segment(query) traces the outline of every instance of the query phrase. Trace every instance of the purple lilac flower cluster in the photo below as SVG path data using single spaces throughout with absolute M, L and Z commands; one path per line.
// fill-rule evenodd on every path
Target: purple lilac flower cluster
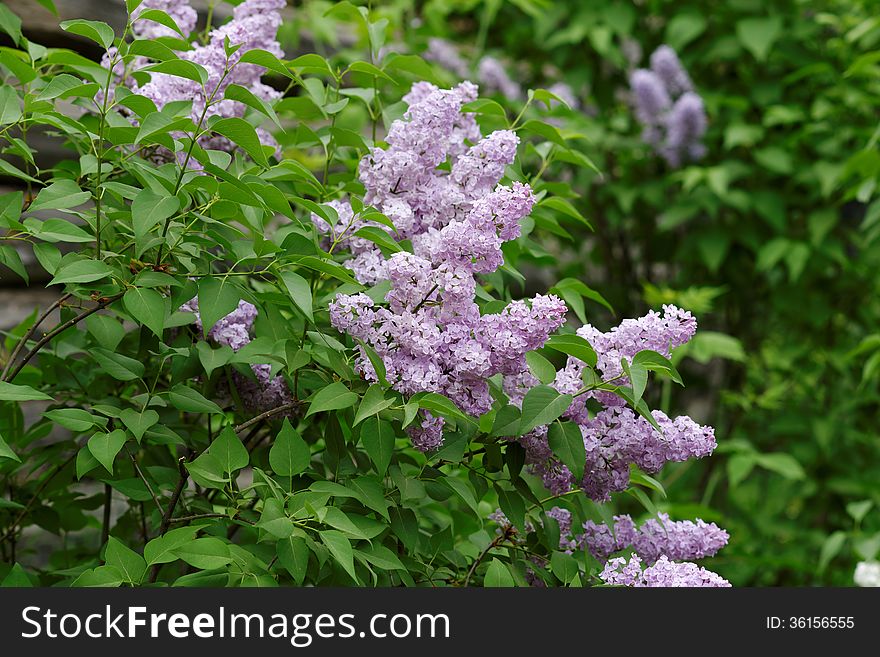
M 119 80 L 135 92 L 152 100 L 159 110 L 171 101 L 192 100 L 191 117 L 197 125 L 214 116 L 226 118 L 243 116 L 246 108 L 242 103 L 224 98 L 225 90 L 232 84 L 243 86 L 257 97 L 270 102 L 280 98 L 280 92 L 262 83 L 260 79 L 265 69 L 258 65 L 240 62 L 242 55 L 249 50 L 262 49 L 282 58 L 283 52 L 276 38 L 277 31 L 282 22 L 279 11 L 286 5 L 285 0 L 246 0 L 234 9 L 232 20 L 210 31 L 206 45 L 194 44 L 192 49 L 176 53 L 180 58 L 201 65 L 209 73 L 205 87 L 193 80 L 152 71 L 150 81 L 140 87 L 133 79 Z M 176 22 L 182 33 L 189 34 L 196 27 L 196 11 L 184 0 L 144 0 L 136 11 L 132 31 L 138 39 L 152 39 L 164 36 L 181 36 L 172 30 L 151 20 L 138 18 L 146 9 L 157 9 L 165 12 Z M 232 152 L 236 148 L 226 137 L 206 135 L 199 140 L 202 147 Z M 278 148 L 277 141 L 266 131 L 258 127 L 257 131 L 262 143 Z M 116 51 L 108 51 L 101 63 L 108 68 Z M 124 67 L 117 63 L 113 70 L 120 78 L 124 73 Z M 131 66 L 137 68 L 147 63 L 145 58 L 138 58 Z M 227 41 L 231 49 L 238 48 L 231 54 L 227 55 Z
M 681 563 L 669 560 L 666 556 L 660 557 L 657 562 L 643 570 L 641 558 L 634 554 L 629 561 L 623 558 L 615 558 L 607 563 L 600 577 L 607 585 L 635 587 L 695 587 L 710 588 L 731 587 L 730 583 L 720 576 L 693 563 L 685 562 Z
M 458 76 L 459 78 L 466 79 L 469 75 L 469 66 L 454 44 L 445 39 L 437 37 L 433 37 L 428 40 L 428 46 L 423 54 L 425 59 L 435 63 Z
M 702 99 L 694 90 L 692 82 L 673 49 L 663 44 L 651 54 L 650 69 L 637 69 L 630 75 L 630 84 L 636 117 L 643 128 L 642 138 L 672 167 L 679 167 L 685 162 L 702 158 L 706 151 L 701 141 L 707 127 L 707 120 Z
M 251 368 L 254 375 L 254 379 L 233 371 L 233 381 L 244 404 L 249 408 L 256 411 L 265 411 L 292 402 L 293 398 L 285 380 L 280 376 L 272 376 L 270 364 L 252 364 Z M 258 312 L 253 304 L 240 300 L 237 308 L 221 319 L 210 329 L 205 337 L 218 344 L 228 346 L 234 351 L 238 351 L 251 342 L 251 331 Z M 195 316 L 195 326 L 199 332 L 204 333 L 200 315 L 197 297 L 180 306 L 182 311 L 192 312 Z
M 676 561 L 688 561 L 712 556 L 727 544 L 730 535 L 715 524 L 698 519 L 694 521 L 671 521 L 667 513 L 659 513 L 657 518 L 648 519 L 638 530 L 629 515 L 616 516 L 613 531 L 607 526 L 588 521 L 583 524 L 584 533 L 574 537 L 576 544 L 587 548 L 596 559 L 604 563 L 612 553 L 629 548 L 648 564 L 654 564 L 662 555 Z
M 579 394 L 565 413 L 565 418 L 578 424 L 583 435 L 586 452 L 585 475 L 579 482 L 553 454 L 548 443 L 546 426 L 537 428 L 519 439 L 526 452 L 527 463 L 531 472 L 541 477 L 545 486 L 555 495 L 580 487 L 591 499 L 600 502 L 608 501 L 611 493 L 624 490 L 629 483 L 630 465 L 634 464 L 646 472 L 655 473 L 667 462 L 707 456 L 714 450 L 716 443 L 713 428 L 698 424 L 688 417 L 669 418 L 660 410 L 651 412 L 661 431 L 626 406 L 624 400 L 611 392 L 597 390 Z M 651 349 L 668 357 L 672 349 L 687 342 L 696 332 L 696 321 L 690 313 L 673 306 L 664 306 L 663 316 L 653 311 L 640 319 L 628 319 L 606 334 L 587 324 L 576 332 L 589 342 L 598 355 L 597 369 L 605 381 L 625 385 L 627 381 L 620 364 L 621 359 L 631 360 L 640 350 Z M 552 384 L 561 393 L 576 395 L 583 387 L 582 376 L 587 364 L 571 356 Z M 527 391 L 538 382 L 530 373 L 505 378 L 504 388 L 511 404 L 520 406 Z M 586 399 L 593 399 L 606 407 L 593 416 L 587 410 Z
M 472 115 L 460 112 L 463 104 L 476 98 L 476 86 L 467 82 L 447 91 L 421 81 L 404 97 L 409 107 L 403 119 L 395 122 L 388 133 L 388 149 L 375 149 L 360 162 L 360 178 L 366 189 L 365 200 L 391 218 L 397 229 L 394 239 L 410 239 L 414 253 L 399 252 L 386 261 L 375 245 L 354 235 L 361 224 L 346 203 L 336 203 L 340 229 L 313 216 L 319 230 L 349 249 L 354 257 L 346 263 L 363 284 L 388 279 L 392 286 L 386 297 L 388 307 L 378 307 L 367 295 L 339 295 L 329 308 L 332 326 L 368 344 L 383 360 L 388 380 L 396 390 L 408 396 L 426 390 L 446 395 L 468 414 L 479 416 L 492 408 L 488 378 L 497 374 L 518 375 L 526 371 L 525 353 L 540 346 L 564 321 L 567 306 L 555 296 L 536 296 L 530 303 L 515 300 L 497 314 L 481 315 L 475 300 L 476 274 L 493 272 L 503 263 L 502 244 L 520 236 L 519 221 L 530 213 L 535 199 L 529 186 L 516 182 L 509 186 L 498 184 L 515 156 L 518 140 L 515 134 L 504 129 L 482 137 Z M 442 444 L 443 420 L 426 413 L 410 434 L 417 448 L 428 451 Z M 365 353 L 361 353 L 357 367 L 369 380 L 377 377 Z

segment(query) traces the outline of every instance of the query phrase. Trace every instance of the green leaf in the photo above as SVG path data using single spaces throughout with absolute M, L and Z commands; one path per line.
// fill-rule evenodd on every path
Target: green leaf
M 49 285 L 58 285 L 66 283 L 87 283 L 96 281 L 107 277 L 113 273 L 112 268 L 104 262 L 92 260 L 75 260 L 61 266 L 55 274 Z
M 354 567 L 352 547 L 347 537 L 341 532 L 337 530 L 327 530 L 319 532 L 321 540 L 328 549 L 334 560 L 342 566 L 346 573 L 357 583 L 360 583 Z
M 64 179 L 53 183 L 42 189 L 28 209 L 32 212 L 39 210 L 61 210 L 79 206 L 87 202 L 91 197 L 91 193 L 84 191 L 72 180 Z
M 233 559 L 229 546 L 220 539 L 213 537 L 203 537 L 189 541 L 172 550 L 173 554 L 185 562 L 196 568 L 207 570 L 221 568 L 230 563 Z
M 106 315 L 95 313 L 86 318 L 85 322 L 87 330 L 101 346 L 111 351 L 115 350 L 125 335 L 125 330 L 122 325 L 118 320 Z
M 355 426 L 368 417 L 375 415 L 394 404 L 394 399 L 390 399 L 386 398 L 384 389 L 378 384 L 371 384 L 364 395 L 356 413 L 353 426 Z
M 311 455 L 309 447 L 299 434 L 293 427 L 286 417 L 269 453 L 269 463 L 275 473 L 282 476 L 292 476 L 297 475 L 309 468 Z
M 574 357 L 593 367 L 597 364 L 597 355 L 589 342 L 578 335 L 552 335 L 543 346 Z
M 109 49 L 112 45 L 115 37 L 113 29 L 105 23 L 98 21 L 94 21 L 82 19 L 61 21 L 60 26 L 62 30 L 85 37 L 103 46 L 105 50 Z
M 144 557 L 148 566 L 176 561 L 178 558 L 174 551 L 189 543 L 193 540 L 199 529 L 198 527 L 188 526 L 169 530 L 165 535 L 150 540 L 146 545 L 144 549 Z
M 498 496 L 499 506 L 510 522 L 523 534 L 525 533 L 526 519 L 526 510 L 524 501 L 522 495 L 517 491 L 504 489 L 500 485 L 496 485 L 496 491 Z
M 95 347 L 89 352 L 92 357 L 98 364 L 103 371 L 115 379 L 122 381 L 128 381 L 135 380 L 143 376 L 145 369 L 144 364 L 140 361 L 99 347 Z
M 829 564 L 839 553 L 845 544 L 847 537 L 846 533 L 842 531 L 836 531 L 829 535 L 825 540 L 821 548 L 818 566 L 819 573 L 823 573 Z
M 4 4 L 0 4 L 0 29 L 11 37 L 13 44 L 16 45 L 20 42 L 22 37 L 21 26 L 21 19 L 15 14 Z
M 52 401 L 52 397 L 35 389 L 30 386 L 14 384 L 6 382 L 0 382 L 0 401 L 14 401 L 18 402 L 25 401 L 36 401 L 47 400 Z
M 240 147 L 252 157 L 254 161 L 268 169 L 269 164 L 265 154 L 260 140 L 253 126 L 243 119 L 234 117 L 217 120 L 209 126 L 211 130 L 231 140 L 236 146 Z
M 151 231 L 155 226 L 172 216 L 180 208 L 180 201 L 176 196 L 160 195 L 150 189 L 142 189 L 133 200 L 131 207 L 133 229 L 136 237 L 141 238 Z
M 287 271 L 280 274 L 280 277 L 289 295 L 296 305 L 305 315 L 310 322 L 314 323 L 313 306 L 313 300 L 309 282 L 304 278 L 296 273 Z
M 756 454 L 755 460 L 758 465 L 766 469 L 781 475 L 787 479 L 800 480 L 805 478 L 806 474 L 798 461 L 791 455 L 787 453 L 779 452 L 777 453 Z
M 66 92 L 83 84 L 81 79 L 68 74 L 62 73 L 52 77 L 49 82 L 37 95 L 37 100 L 50 100 L 61 96 Z
M 0 86 L 0 125 L 8 125 L 16 122 L 22 117 L 21 105 L 21 101 L 18 95 L 12 86 Z
M 360 430 L 360 437 L 361 443 L 374 465 L 376 472 L 383 477 L 387 470 L 394 452 L 395 433 L 391 424 L 380 419 L 376 416 L 371 416 L 365 420 Z
M 306 417 L 318 412 L 333 410 L 339 410 L 352 407 L 358 400 L 358 396 L 349 390 L 345 385 L 340 382 L 336 382 L 331 384 L 320 390 L 312 396 Z
M 21 461 L 20 457 L 13 451 L 0 434 L 0 459 L 8 459 L 13 460 L 20 463 Z
M 208 74 L 205 68 L 188 60 L 176 59 L 157 63 L 141 68 L 141 71 L 161 73 L 190 80 L 202 85 L 206 85 L 208 78 Z
M 562 583 L 568 584 L 579 575 L 579 569 L 577 561 L 572 555 L 555 550 L 551 556 L 550 565 L 553 573 Z
M 250 461 L 250 456 L 247 450 L 235 432 L 231 427 L 227 426 L 214 441 L 209 448 L 210 453 L 220 464 L 224 472 L 231 474 L 243 468 L 247 467 Z
M 506 564 L 494 557 L 488 567 L 485 575 L 483 585 L 488 588 L 515 587 L 515 581 Z
M 374 226 L 365 226 L 355 232 L 355 236 L 363 238 L 372 242 L 382 249 L 384 253 L 392 254 L 402 252 L 403 248 L 393 239 L 389 233 L 381 228 Z
M 232 359 L 235 352 L 227 345 L 222 345 L 216 349 L 212 348 L 207 342 L 201 341 L 196 344 L 196 348 L 200 362 L 208 375 L 209 377 L 213 371 L 229 363 Z
M 522 403 L 522 412 L 518 434 L 524 435 L 539 426 L 548 425 L 561 415 L 569 406 L 572 400 L 572 395 L 563 395 L 549 386 L 542 385 L 535 387 L 528 391 Z
M 731 456 L 727 464 L 727 469 L 729 484 L 732 488 L 736 488 L 750 473 L 753 469 L 756 463 L 753 452 L 745 454 L 738 454 Z
M 94 415 L 82 409 L 74 408 L 61 408 L 44 412 L 43 416 L 52 421 L 74 432 L 80 432 L 88 430 L 96 426 L 105 426 L 107 422 L 106 418 Z
M 557 128 L 547 123 L 534 119 L 530 119 L 523 124 L 516 130 L 520 130 L 537 135 L 545 140 L 563 147 L 567 146 L 566 141 Z
M 95 433 L 88 441 L 88 447 L 89 451 L 102 466 L 111 474 L 114 472 L 113 467 L 115 458 L 124 445 L 127 439 L 125 431 L 117 429 L 109 433 L 99 432 Z
M 583 479 L 586 457 L 583 435 L 579 426 L 573 422 L 554 422 L 550 427 L 548 433 L 548 442 L 552 451 L 571 471 L 577 481 Z
M 204 277 L 199 280 L 198 287 L 198 307 L 204 335 L 207 335 L 218 321 L 232 312 L 238 307 L 241 296 L 239 288 L 232 281 L 232 277 Z
M 183 384 L 176 384 L 168 393 L 168 397 L 169 401 L 174 407 L 186 412 L 201 413 L 223 413 L 222 409 L 214 402 L 209 400 L 193 389 Z
M 526 352 L 526 361 L 532 374 L 544 384 L 550 384 L 555 380 L 557 373 L 555 368 L 552 363 L 536 351 Z
M 279 562 L 290 574 L 297 585 L 302 585 L 305 579 L 311 552 L 304 538 L 297 536 L 290 536 L 279 541 L 276 545 L 276 550 Z
M 260 112 L 269 118 L 280 128 L 282 128 L 281 124 L 274 110 L 268 102 L 254 95 L 251 91 L 244 87 L 236 84 L 230 84 L 226 89 L 224 93 L 225 98 L 239 102 Z
M 148 327 L 155 334 L 161 339 L 164 330 L 166 306 L 164 297 L 154 289 L 146 288 L 131 288 L 123 295 L 123 304 L 132 318 Z
M 113 536 L 109 536 L 105 552 L 105 559 L 106 565 L 116 568 L 123 576 L 124 581 L 134 586 L 140 584 L 146 571 L 147 565 L 143 557 L 126 546 Z
M 475 496 L 472 487 L 467 483 L 453 475 L 442 477 L 441 482 L 464 501 L 473 512 L 476 517 L 480 517 L 478 501 Z
M 0 584 L 0 588 L 31 588 L 33 586 L 25 570 L 16 562 Z
M 155 410 L 149 409 L 145 409 L 139 412 L 130 408 L 126 408 L 120 414 L 120 419 L 126 427 L 139 443 L 148 429 L 158 423 L 159 419 L 159 415 Z
M 736 34 L 741 44 L 759 61 L 764 61 L 781 32 L 782 28 L 782 21 L 779 17 L 765 18 L 748 18 L 738 21 L 736 25 Z

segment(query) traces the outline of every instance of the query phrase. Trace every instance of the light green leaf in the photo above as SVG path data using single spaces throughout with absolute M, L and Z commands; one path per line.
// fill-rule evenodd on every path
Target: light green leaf
M 173 554 L 190 565 L 200 569 L 208 570 L 224 567 L 232 561 L 232 555 L 227 544 L 215 537 L 204 537 L 189 541 L 176 548 L 172 549 Z
M 309 282 L 301 276 L 293 272 L 286 271 L 281 273 L 280 277 L 289 295 L 299 309 L 303 312 L 310 322 L 314 322 L 313 309 L 313 300 Z
M 358 396 L 349 390 L 345 385 L 340 382 L 336 382 L 331 384 L 320 390 L 312 396 L 306 417 L 318 412 L 333 410 L 339 410 L 352 407 L 358 400 Z
M 128 290 L 123 297 L 123 304 L 132 318 L 148 327 L 156 335 L 161 338 L 164 330 L 166 309 L 164 297 L 154 289 L 137 287 Z
M 99 432 L 95 433 L 88 441 L 88 448 L 90 452 L 101 465 L 112 475 L 114 471 L 113 468 L 115 458 L 124 445 L 127 439 L 125 431 L 117 429 L 109 433 Z
M 583 435 L 579 426 L 573 422 L 554 422 L 550 427 L 548 433 L 548 442 L 552 451 L 571 471 L 576 480 L 580 481 L 583 477 L 586 459 L 586 455 Z
M 132 222 L 135 236 L 139 238 L 144 236 L 157 225 L 172 216 L 180 208 L 180 201 L 176 196 L 160 195 L 150 189 L 142 189 L 133 201 L 131 206 Z
M 222 409 L 214 402 L 209 400 L 193 389 L 181 383 L 173 387 L 168 393 L 168 397 L 170 402 L 174 407 L 186 412 L 201 413 L 223 413 Z
M 269 463 L 275 473 L 282 476 L 292 476 L 297 475 L 306 470 L 309 466 L 311 455 L 309 447 L 286 417 L 269 453 Z
M 52 397 L 35 389 L 30 386 L 14 384 L 6 382 L 0 382 L 0 401 L 29 401 L 52 400 Z
M 542 385 L 532 388 L 526 395 L 522 404 L 522 412 L 519 430 L 520 436 L 527 433 L 538 426 L 547 425 L 560 416 L 569 406 L 572 400 L 572 395 L 563 395 L 548 386 Z
M 105 552 L 105 557 L 106 565 L 116 568 L 123 576 L 124 581 L 134 586 L 140 584 L 146 571 L 147 565 L 143 557 L 126 546 L 113 536 L 109 536 Z

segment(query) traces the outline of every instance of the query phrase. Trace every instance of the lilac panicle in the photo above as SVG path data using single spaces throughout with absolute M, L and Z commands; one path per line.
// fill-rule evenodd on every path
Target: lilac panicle
M 652 564 L 663 555 L 674 561 L 690 561 L 712 556 L 727 544 L 729 537 L 728 533 L 713 523 L 707 523 L 699 519 L 695 521 L 671 521 L 667 513 L 659 513 L 657 519 L 648 519 L 637 531 L 630 515 L 615 516 L 613 535 L 609 527 L 588 521 L 583 525 L 584 533 L 575 537 L 578 544 L 586 547 L 599 561 L 605 561 L 613 553 L 630 547 L 645 563 Z
M 366 189 L 365 200 L 394 221 L 396 232 L 380 225 L 394 239 L 410 239 L 413 253 L 399 252 L 386 260 L 372 243 L 352 236 L 363 223 L 345 202 L 333 204 L 340 218 L 335 228 L 313 216 L 318 231 L 348 248 L 353 257 L 345 263 L 364 284 L 386 279 L 392 286 L 385 298 L 388 307 L 379 306 L 365 295 L 339 295 L 330 306 L 331 325 L 370 346 L 383 360 L 390 385 L 407 396 L 426 390 L 446 395 L 464 411 L 478 417 L 493 406 L 487 378 L 497 374 L 516 375 L 526 371 L 525 353 L 538 347 L 564 322 L 567 307 L 558 297 L 537 295 L 531 302 L 513 301 L 499 313 L 482 315 L 475 300 L 477 274 L 494 272 L 503 262 L 502 244 L 520 236 L 520 220 L 529 214 L 535 201 L 531 188 L 523 183 L 499 184 L 505 169 L 515 158 L 518 139 L 511 131 L 497 131 L 483 138 L 471 115 L 460 111 L 463 104 L 476 98 L 476 86 L 465 82 L 447 91 L 425 82 L 415 84 L 404 100 L 410 105 L 403 118 L 392 125 L 387 137 L 388 149 L 376 148 L 361 161 L 360 178 Z M 427 452 L 442 445 L 443 419 L 424 414 L 409 432 L 415 446 Z M 363 352 L 358 359 L 358 370 L 371 381 L 377 376 Z M 449 168 L 437 168 L 447 161 Z
M 651 566 L 642 570 L 639 556 L 633 555 L 629 561 L 623 558 L 615 558 L 608 562 L 600 577 L 607 585 L 638 587 L 698 587 L 703 588 L 730 587 L 730 583 L 719 575 L 689 562 L 674 562 L 664 556 Z
M 642 139 L 654 149 L 671 167 L 678 167 L 686 162 L 701 159 L 706 153 L 702 140 L 707 127 L 707 120 L 702 99 L 694 90 L 690 78 L 672 48 L 663 44 L 651 54 L 650 69 L 636 69 L 630 76 L 630 87 L 636 118 L 642 127 Z

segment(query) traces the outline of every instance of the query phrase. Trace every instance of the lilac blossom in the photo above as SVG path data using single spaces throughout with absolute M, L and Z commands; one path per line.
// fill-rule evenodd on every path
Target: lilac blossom
M 623 399 L 608 391 L 592 391 L 578 395 L 583 386 L 582 377 L 587 364 L 570 356 L 564 368 L 559 371 L 553 385 L 560 393 L 577 395 L 564 416 L 577 423 L 583 436 L 586 454 L 585 473 L 581 481 L 576 481 L 569 469 L 556 459 L 547 441 L 547 427 L 538 427 L 518 440 L 526 452 L 526 462 L 531 472 L 539 477 L 550 492 L 558 495 L 579 487 L 594 501 L 607 501 L 611 493 L 625 490 L 629 483 L 630 466 L 634 464 L 646 472 L 655 473 L 667 462 L 707 456 L 716 446 L 714 429 L 700 425 L 685 416 L 670 418 L 657 409 L 651 415 L 660 428 L 660 432 L 647 420 L 626 407 Z M 696 321 L 690 313 L 671 305 L 663 307 L 663 314 L 652 311 L 638 319 L 628 319 L 606 333 L 588 324 L 576 332 L 589 342 L 597 354 L 597 370 L 604 380 L 626 385 L 628 381 L 622 372 L 621 359 L 631 361 L 639 351 L 650 349 L 669 358 L 672 349 L 686 343 L 696 332 Z M 521 375 L 503 383 L 511 404 L 519 406 L 529 387 L 537 384 L 534 378 Z M 588 411 L 586 401 L 591 398 L 606 407 L 592 416 Z
M 252 364 L 253 379 L 234 370 L 232 379 L 244 404 L 249 408 L 259 411 L 265 411 L 293 401 L 291 393 L 284 378 L 280 376 L 273 376 L 270 364 Z M 205 337 L 218 344 L 230 347 L 234 351 L 238 351 L 251 342 L 250 334 L 258 312 L 253 304 L 240 299 L 236 309 L 218 320 Z M 194 298 L 181 306 L 181 310 L 195 314 L 194 324 L 198 331 L 204 335 L 204 329 L 199 311 L 198 299 Z
M 636 69 L 630 76 L 630 87 L 636 118 L 643 128 L 642 139 L 673 167 L 677 167 L 688 161 L 700 160 L 706 153 L 702 140 L 707 127 L 707 120 L 702 99 L 695 92 L 690 78 L 672 48 L 663 44 L 651 54 L 650 69 Z
M 607 526 L 588 521 L 583 525 L 584 533 L 575 537 L 578 545 L 586 547 L 597 560 L 604 561 L 613 553 L 630 547 L 647 564 L 655 563 L 662 555 L 674 561 L 690 561 L 712 556 L 727 544 L 729 537 L 728 533 L 713 523 L 707 523 L 700 519 L 693 521 L 671 521 L 667 513 L 659 513 L 657 519 L 648 519 L 637 531 L 630 515 L 615 516 L 613 531 Z
M 475 299 L 477 274 L 494 272 L 503 262 L 502 244 L 520 236 L 519 221 L 530 213 L 535 200 L 530 187 L 522 183 L 498 184 L 515 156 L 518 139 L 511 131 L 496 131 L 483 139 L 471 115 L 460 112 L 463 104 L 476 98 L 476 87 L 468 82 L 446 91 L 427 83 L 417 83 L 405 98 L 410 108 L 389 130 L 386 149 L 375 149 L 361 161 L 360 177 L 366 188 L 365 200 L 393 220 L 397 232 L 378 224 L 394 239 L 410 239 L 413 253 L 401 252 L 386 260 L 371 243 L 351 235 L 363 224 L 346 203 L 333 204 L 339 218 L 336 227 L 314 216 L 315 227 L 329 239 L 348 248 L 353 257 L 346 262 L 361 282 L 374 283 L 384 278 L 392 284 L 382 307 L 365 295 L 339 295 L 329 308 L 333 326 L 370 346 L 384 362 L 388 382 L 405 396 L 428 390 L 448 396 L 464 411 L 476 417 L 490 410 L 493 402 L 487 378 L 498 374 L 517 375 L 527 371 L 525 353 L 541 346 L 564 321 L 567 308 L 558 297 L 538 295 L 530 301 L 513 301 L 498 313 L 482 315 Z M 444 420 L 425 413 L 409 431 L 415 447 L 427 451 L 441 446 Z M 356 364 L 368 381 L 378 379 L 369 360 L 362 351 Z M 451 165 L 445 169 L 437 168 L 446 161 Z
M 491 56 L 484 56 L 479 62 L 477 68 L 477 78 L 484 89 L 490 92 L 497 92 L 509 100 L 519 100 L 522 96 L 522 88 L 510 77 L 502 63 L 497 59 Z
M 623 558 L 615 558 L 608 562 L 600 577 L 606 584 L 614 586 L 643 587 L 690 587 L 711 588 L 730 587 L 730 583 L 720 576 L 693 563 L 672 561 L 663 556 L 654 564 L 642 570 L 641 561 L 637 555 L 633 555 L 629 561 Z
M 459 53 L 455 45 L 444 39 L 437 37 L 431 37 L 428 41 L 428 46 L 423 54 L 425 59 L 432 62 L 453 73 L 460 78 L 465 79 L 469 76 L 469 68 L 467 63 Z

